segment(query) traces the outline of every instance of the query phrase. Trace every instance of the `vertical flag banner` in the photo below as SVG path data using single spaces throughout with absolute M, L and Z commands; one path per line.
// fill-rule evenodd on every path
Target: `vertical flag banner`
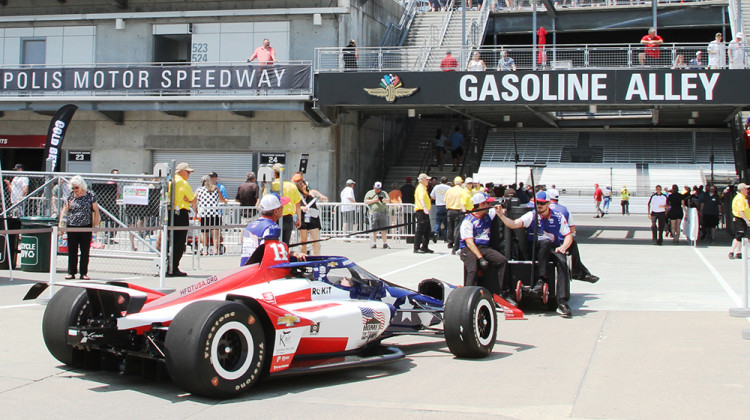
M 48 130 L 45 147 L 43 167 L 46 168 L 46 163 L 48 158 L 52 158 L 51 170 L 54 172 L 59 170 L 60 162 L 59 158 L 62 145 L 67 128 L 75 112 L 79 108 L 75 105 L 69 104 L 60 108 L 55 114 L 52 119 Z

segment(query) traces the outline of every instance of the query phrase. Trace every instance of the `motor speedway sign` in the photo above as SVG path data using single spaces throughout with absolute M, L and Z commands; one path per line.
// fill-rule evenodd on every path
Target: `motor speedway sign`
M 489 72 L 431 72 L 419 73 L 411 72 L 387 73 L 391 77 L 398 77 L 403 88 L 419 88 L 415 93 L 390 101 L 370 93 L 382 80 L 384 72 L 334 74 L 322 73 L 317 76 L 316 91 L 320 104 L 333 105 L 381 105 L 391 103 L 407 105 L 460 104 L 493 105 L 510 104 L 644 104 L 682 104 L 686 103 L 745 104 L 750 91 L 746 81 L 750 74 L 748 70 L 630 70 L 604 70 Z M 320 89 L 330 83 L 336 85 L 338 89 Z

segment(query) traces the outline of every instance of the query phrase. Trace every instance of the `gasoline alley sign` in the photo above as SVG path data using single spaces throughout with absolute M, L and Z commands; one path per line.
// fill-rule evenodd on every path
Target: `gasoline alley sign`
M 307 65 L 284 65 L 262 66 L 253 65 L 233 66 L 185 66 L 137 67 L 55 68 L 25 69 L 0 69 L 0 94 L 11 92 L 38 93 L 68 91 L 72 92 L 145 91 L 167 91 L 174 92 L 198 90 L 233 90 L 254 89 L 273 90 L 310 89 L 311 66 Z
M 391 103 L 402 105 L 475 104 L 480 105 L 525 104 L 689 104 L 747 104 L 750 96 L 750 70 L 622 70 L 584 71 L 459 72 L 424 72 L 319 74 L 316 84 L 316 94 L 321 105 L 383 105 Z M 416 93 L 387 102 L 383 97 L 370 94 L 386 75 L 391 78 L 397 77 L 402 89 L 419 88 Z M 335 84 L 336 89 L 324 88 Z

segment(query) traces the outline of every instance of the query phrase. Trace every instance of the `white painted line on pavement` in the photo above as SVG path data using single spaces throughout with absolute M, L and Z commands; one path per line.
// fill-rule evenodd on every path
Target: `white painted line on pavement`
M 691 247 L 699 257 L 703 263 L 707 266 L 717 281 L 722 287 L 732 300 L 737 307 L 741 306 L 742 304 L 740 297 L 735 292 L 728 284 L 718 271 L 714 267 L 703 255 L 697 248 Z
M 0 306 L 0 309 L 8 309 L 26 307 L 39 306 L 39 304 L 34 303 L 32 304 L 26 304 L 12 305 Z
M 404 267 L 400 268 L 400 269 L 379 275 L 379 277 L 384 277 L 398 273 L 415 267 L 424 264 L 429 263 L 450 254 L 441 254 L 433 258 Z

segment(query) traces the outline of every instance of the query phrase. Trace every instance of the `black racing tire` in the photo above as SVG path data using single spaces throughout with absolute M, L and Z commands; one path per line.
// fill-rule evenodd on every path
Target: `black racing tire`
M 495 343 L 497 331 L 497 322 L 495 306 L 491 293 L 486 288 L 473 286 L 469 286 L 456 289 L 450 293 L 445 303 L 444 312 L 444 328 L 445 338 L 450 350 L 457 358 L 480 358 L 488 356 L 492 351 Z
M 92 367 L 93 363 L 99 359 L 99 351 L 88 348 L 75 347 L 67 344 L 68 327 L 84 325 L 91 319 L 93 315 L 86 290 L 81 288 L 71 287 L 64 287 L 55 293 L 48 303 L 44 313 L 42 324 L 42 332 L 44 341 L 51 354 L 59 361 L 66 365 L 78 368 Z
M 249 307 L 241 303 L 222 301 L 198 301 L 187 306 L 180 311 L 170 325 L 166 338 L 166 364 L 168 372 L 175 383 L 182 388 L 194 394 L 212 398 L 229 398 L 237 396 L 247 391 L 266 375 L 267 364 L 266 360 L 271 357 L 261 321 Z

